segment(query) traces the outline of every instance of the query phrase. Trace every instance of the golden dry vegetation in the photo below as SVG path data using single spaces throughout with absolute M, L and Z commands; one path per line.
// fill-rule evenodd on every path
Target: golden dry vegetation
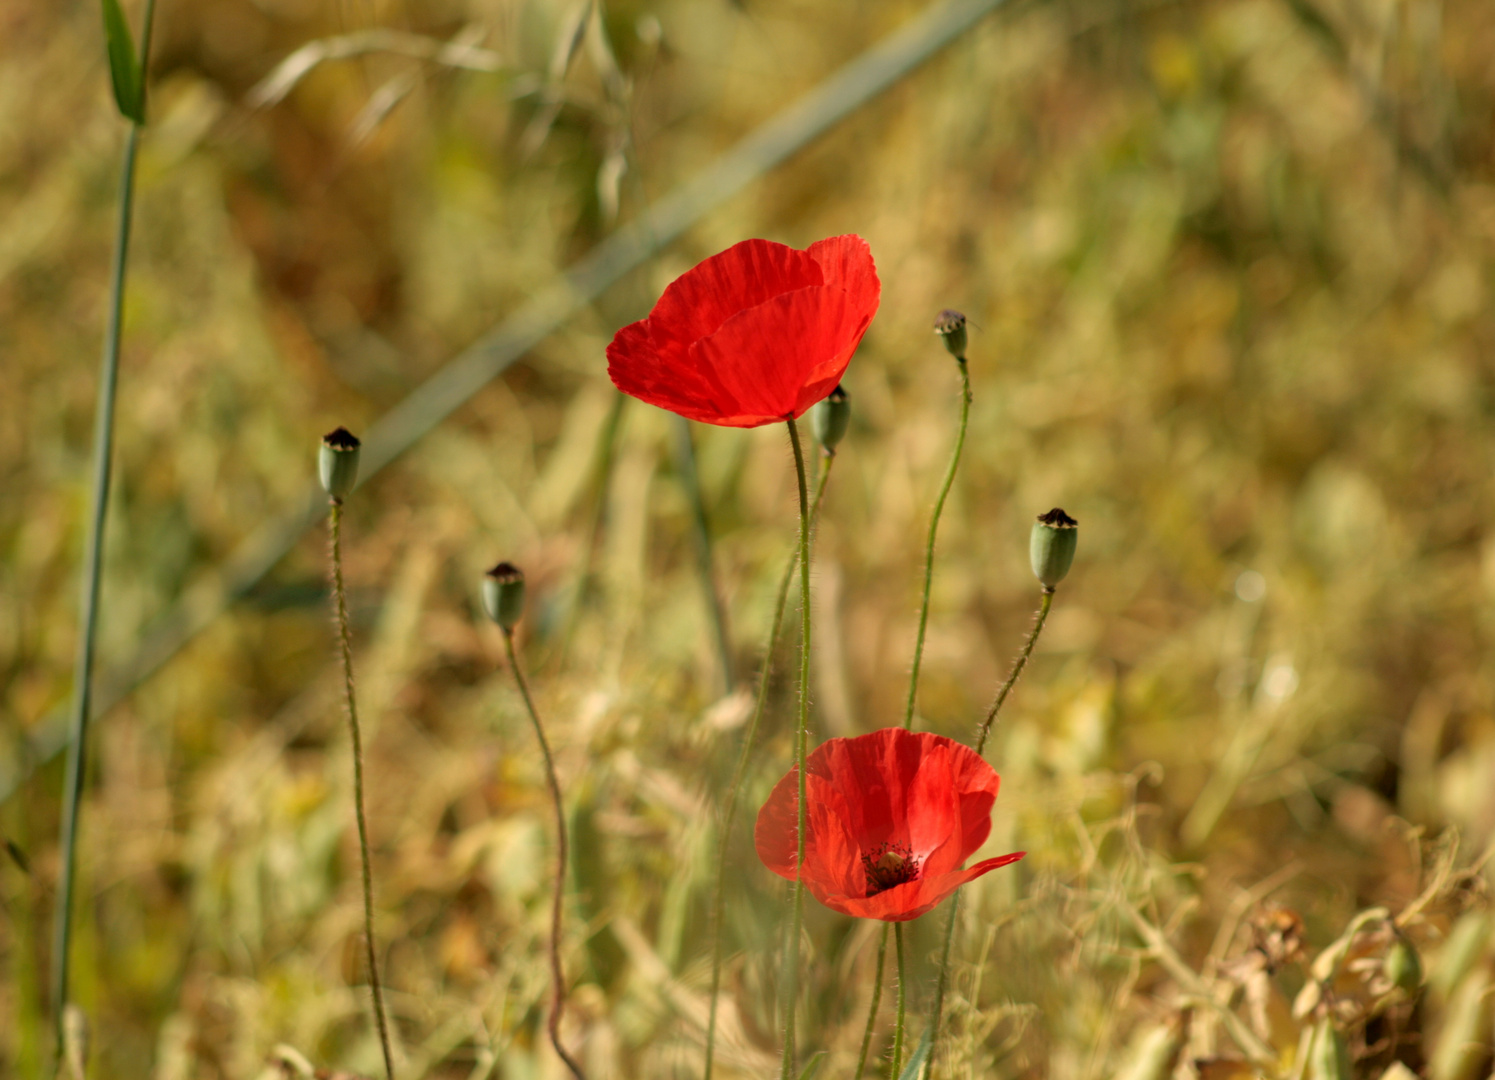
M 974 402 L 967 452 L 942 524 L 919 712 L 924 728 L 967 738 L 1022 640 L 1039 595 L 1025 556 L 1032 515 L 1059 504 L 1080 520 L 1080 556 L 987 754 L 1004 778 L 989 852 L 1026 848 L 1028 859 L 966 890 L 942 1077 L 1253 1076 L 1230 1063 L 1254 1037 L 1270 1052 L 1257 1071 L 1299 1076 L 1318 1012 L 1287 1013 L 1302 987 L 1323 984 L 1360 1076 L 1484 1077 L 1490 1072 L 1495 941 L 1488 894 L 1495 823 L 1495 313 L 1495 8 L 1485 0 L 1014 0 L 780 167 L 751 183 L 526 353 L 351 499 L 345 540 L 368 767 L 378 922 L 402 1079 L 561 1076 L 543 1033 L 550 832 L 539 760 L 497 637 L 474 601 L 483 567 L 509 557 L 530 575 L 523 650 L 558 756 L 575 839 L 567 1035 L 597 1080 L 699 1076 L 716 817 L 747 713 L 723 691 L 670 416 L 630 400 L 617 415 L 602 350 L 684 268 L 741 238 L 867 237 L 883 278 L 883 306 L 845 380 L 856 413 L 831 481 L 817 543 L 813 728 L 818 739 L 900 722 L 914 635 L 924 531 L 954 433 L 958 374 L 929 328 L 942 307 L 969 314 Z M 302 506 L 321 434 L 340 423 L 361 432 L 613 230 L 922 9 L 919 3 L 840 0 L 606 0 L 562 63 L 579 8 L 559 0 L 160 0 L 135 215 L 100 645 L 105 669 L 122 670 L 154 623 L 262 525 Z M 282 1043 L 320 1067 L 380 1071 L 361 969 L 358 863 L 319 528 L 95 726 L 82 832 L 73 986 L 94 1033 L 91 1077 L 169 1080 L 278 1077 Z M 0 828 L 20 858 L 0 864 L 0 1075 L 49 1076 L 48 973 L 62 770 L 54 724 L 70 697 L 92 420 L 124 127 L 111 102 L 97 4 L 10 0 L 0 9 Z M 795 532 L 794 473 L 782 431 L 694 428 L 736 682 L 751 686 Z M 793 637 L 779 650 L 765 731 L 732 845 L 722 1077 L 761 1076 L 777 1068 L 776 957 L 788 908 L 743 825 L 790 760 Z M 815 908 L 808 923 L 803 1046 L 831 1051 L 822 1076 L 849 1076 L 866 1013 L 876 928 Z M 305 43 L 380 27 L 487 50 L 490 72 L 380 50 L 320 64 L 276 104 L 256 104 L 255 85 Z M 939 919 L 914 923 L 912 1008 L 924 1015 Z M 1403 931 L 1428 980 L 1387 990 L 1381 963 Z

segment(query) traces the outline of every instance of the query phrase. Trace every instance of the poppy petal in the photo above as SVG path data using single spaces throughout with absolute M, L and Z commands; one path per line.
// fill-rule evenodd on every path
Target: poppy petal
M 734 412 L 736 407 L 724 399 L 720 390 L 690 366 L 681 364 L 669 365 L 664 362 L 655 344 L 649 319 L 644 319 L 621 329 L 607 348 L 609 375 L 619 390 L 646 402 L 690 418 L 710 421 L 724 408 Z
M 1025 856 L 1027 852 L 1016 852 L 982 861 L 964 870 L 954 871 L 933 877 L 924 877 L 866 897 L 844 896 L 816 896 L 820 901 L 833 909 L 852 916 L 890 921 L 905 921 L 924 915 L 962 885 L 1000 867 L 1015 863 Z

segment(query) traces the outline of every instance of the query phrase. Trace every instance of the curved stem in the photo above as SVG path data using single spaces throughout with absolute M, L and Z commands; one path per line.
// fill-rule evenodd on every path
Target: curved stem
M 985 744 L 994 722 L 1010 693 L 1026 666 L 1036 643 L 1042 631 L 1051 608 L 1054 592 L 1053 588 L 1045 587 L 1033 627 L 1018 657 L 1008 678 L 999 689 L 978 731 L 975 749 L 978 754 L 983 754 Z
M 740 751 L 723 811 L 712 907 L 712 970 L 703 1080 L 710 1080 L 714 1063 L 714 1047 L 717 1022 L 722 960 L 721 952 L 726 870 L 730 838 L 734 824 L 738 798 L 765 705 L 774 654 L 781 631 L 787 595 L 801 554 L 797 544 L 780 582 L 776 596 L 771 628 L 760 669 L 755 705 Z M 828 455 L 819 478 L 811 511 L 812 530 L 818 517 L 834 457 Z
M 870 1047 L 881 998 L 883 977 L 889 933 L 891 924 L 884 922 L 879 940 L 874 980 L 874 988 L 855 1072 L 852 1075 L 852 1080 L 860 1080 L 864 1070 Z
M 57 1057 L 61 1059 L 65 1040 L 64 1015 L 68 1001 L 72 914 L 74 900 L 78 822 L 86 769 L 86 743 L 92 703 L 92 682 L 112 452 L 113 426 L 122 332 L 122 311 L 133 211 L 136 162 L 141 126 L 130 123 L 120 172 L 120 199 L 110 277 L 108 311 L 95 418 L 92 499 L 85 553 L 79 640 L 74 669 L 73 709 L 70 721 L 60 839 L 62 855 L 53 926 L 52 999 Z M 145 0 L 140 47 L 141 77 L 144 81 L 148 69 L 155 0 Z
M 808 737 L 809 685 L 811 641 L 809 509 L 804 455 L 795 419 L 789 417 L 787 424 L 795 460 L 800 512 L 800 542 L 801 618 L 802 632 L 799 679 L 799 705 L 795 743 L 795 770 L 797 778 L 797 841 L 796 872 L 793 894 L 790 939 L 788 943 L 784 982 L 785 1033 L 781 1067 L 781 1080 L 788 1080 L 794 1073 L 795 1049 L 795 1017 L 798 994 L 798 971 L 804 896 L 803 867 L 806 839 L 807 819 L 805 761 Z
M 1045 587 L 1033 627 L 1008 677 L 1000 687 L 978 731 L 975 749 L 978 754 L 982 754 L 993 724 L 1012 689 L 1025 668 L 1046 622 L 1052 603 L 1054 592 L 1053 588 Z M 949 966 L 958 912 L 960 890 L 956 889 L 952 897 L 945 930 L 930 1026 L 932 1042 L 937 1045 L 942 1019 L 943 1004 L 948 980 Z M 936 1063 L 935 1046 L 932 1046 L 925 1080 L 934 1080 Z
M 932 513 L 926 545 L 923 586 L 918 627 L 903 725 L 904 729 L 911 729 L 914 712 L 929 610 L 936 536 L 945 503 L 952 486 L 964 444 L 972 398 L 967 363 L 963 357 L 957 359 L 962 381 L 961 408 L 956 440 L 943 482 Z
M 560 955 L 565 874 L 567 863 L 567 835 L 562 797 L 550 748 L 515 650 L 512 629 L 504 628 L 503 633 L 507 657 L 536 735 L 543 757 L 548 785 L 553 805 L 557 835 L 557 865 L 552 910 L 549 956 L 552 973 L 552 999 L 547 1028 L 551 1043 L 576 1080 L 586 1080 L 582 1069 L 560 1042 L 559 1027 L 565 1003 L 565 984 Z
M 393 1080 L 393 1062 L 378 970 L 373 924 L 372 882 L 366 819 L 364 805 L 363 764 L 360 728 L 357 711 L 341 552 L 342 501 L 335 498 L 331 500 L 330 530 L 331 560 L 335 620 L 344 685 L 344 701 L 350 727 L 354 786 L 354 802 L 361 861 L 361 878 L 365 925 L 366 954 L 376 1022 L 388 1080 Z
M 890 1080 L 899 1080 L 902 1064 L 902 1055 L 905 1021 L 906 978 L 902 921 L 894 924 L 895 951 L 897 974 L 897 993 L 896 1014 Z

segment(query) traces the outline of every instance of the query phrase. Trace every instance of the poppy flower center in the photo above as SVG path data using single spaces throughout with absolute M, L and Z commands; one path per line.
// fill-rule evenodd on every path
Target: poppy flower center
M 920 863 L 907 846 L 894 843 L 885 843 L 862 855 L 861 860 L 867 878 L 868 896 L 875 895 L 885 890 L 918 879 Z

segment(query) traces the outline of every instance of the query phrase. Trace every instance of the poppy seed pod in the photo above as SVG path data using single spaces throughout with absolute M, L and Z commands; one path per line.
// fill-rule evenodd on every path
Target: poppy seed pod
M 1038 516 L 1032 530 L 1030 540 L 1030 559 L 1033 572 L 1046 590 L 1052 590 L 1065 578 L 1072 564 L 1077 545 L 1077 522 L 1058 507 Z
M 1392 943 L 1383 961 L 1382 973 L 1390 983 L 1409 994 L 1415 993 L 1421 984 L 1422 978 L 1421 964 L 1415 949 L 1399 932 Z
M 324 437 L 319 450 L 318 468 L 321 484 L 332 498 L 339 501 L 354 489 L 357 477 L 361 442 L 343 427 L 339 427 Z
M 934 326 L 935 333 L 940 336 L 945 346 L 952 356 L 963 362 L 967 347 L 966 315 L 950 308 L 940 312 Z
M 482 589 L 482 600 L 486 614 L 506 632 L 511 632 L 517 625 L 523 613 L 525 597 L 525 580 L 522 570 L 507 562 L 501 562 L 485 573 Z
M 848 429 L 850 416 L 849 395 L 838 384 L 832 392 L 812 409 L 812 423 L 815 436 L 828 455 L 834 454 L 836 448 Z

